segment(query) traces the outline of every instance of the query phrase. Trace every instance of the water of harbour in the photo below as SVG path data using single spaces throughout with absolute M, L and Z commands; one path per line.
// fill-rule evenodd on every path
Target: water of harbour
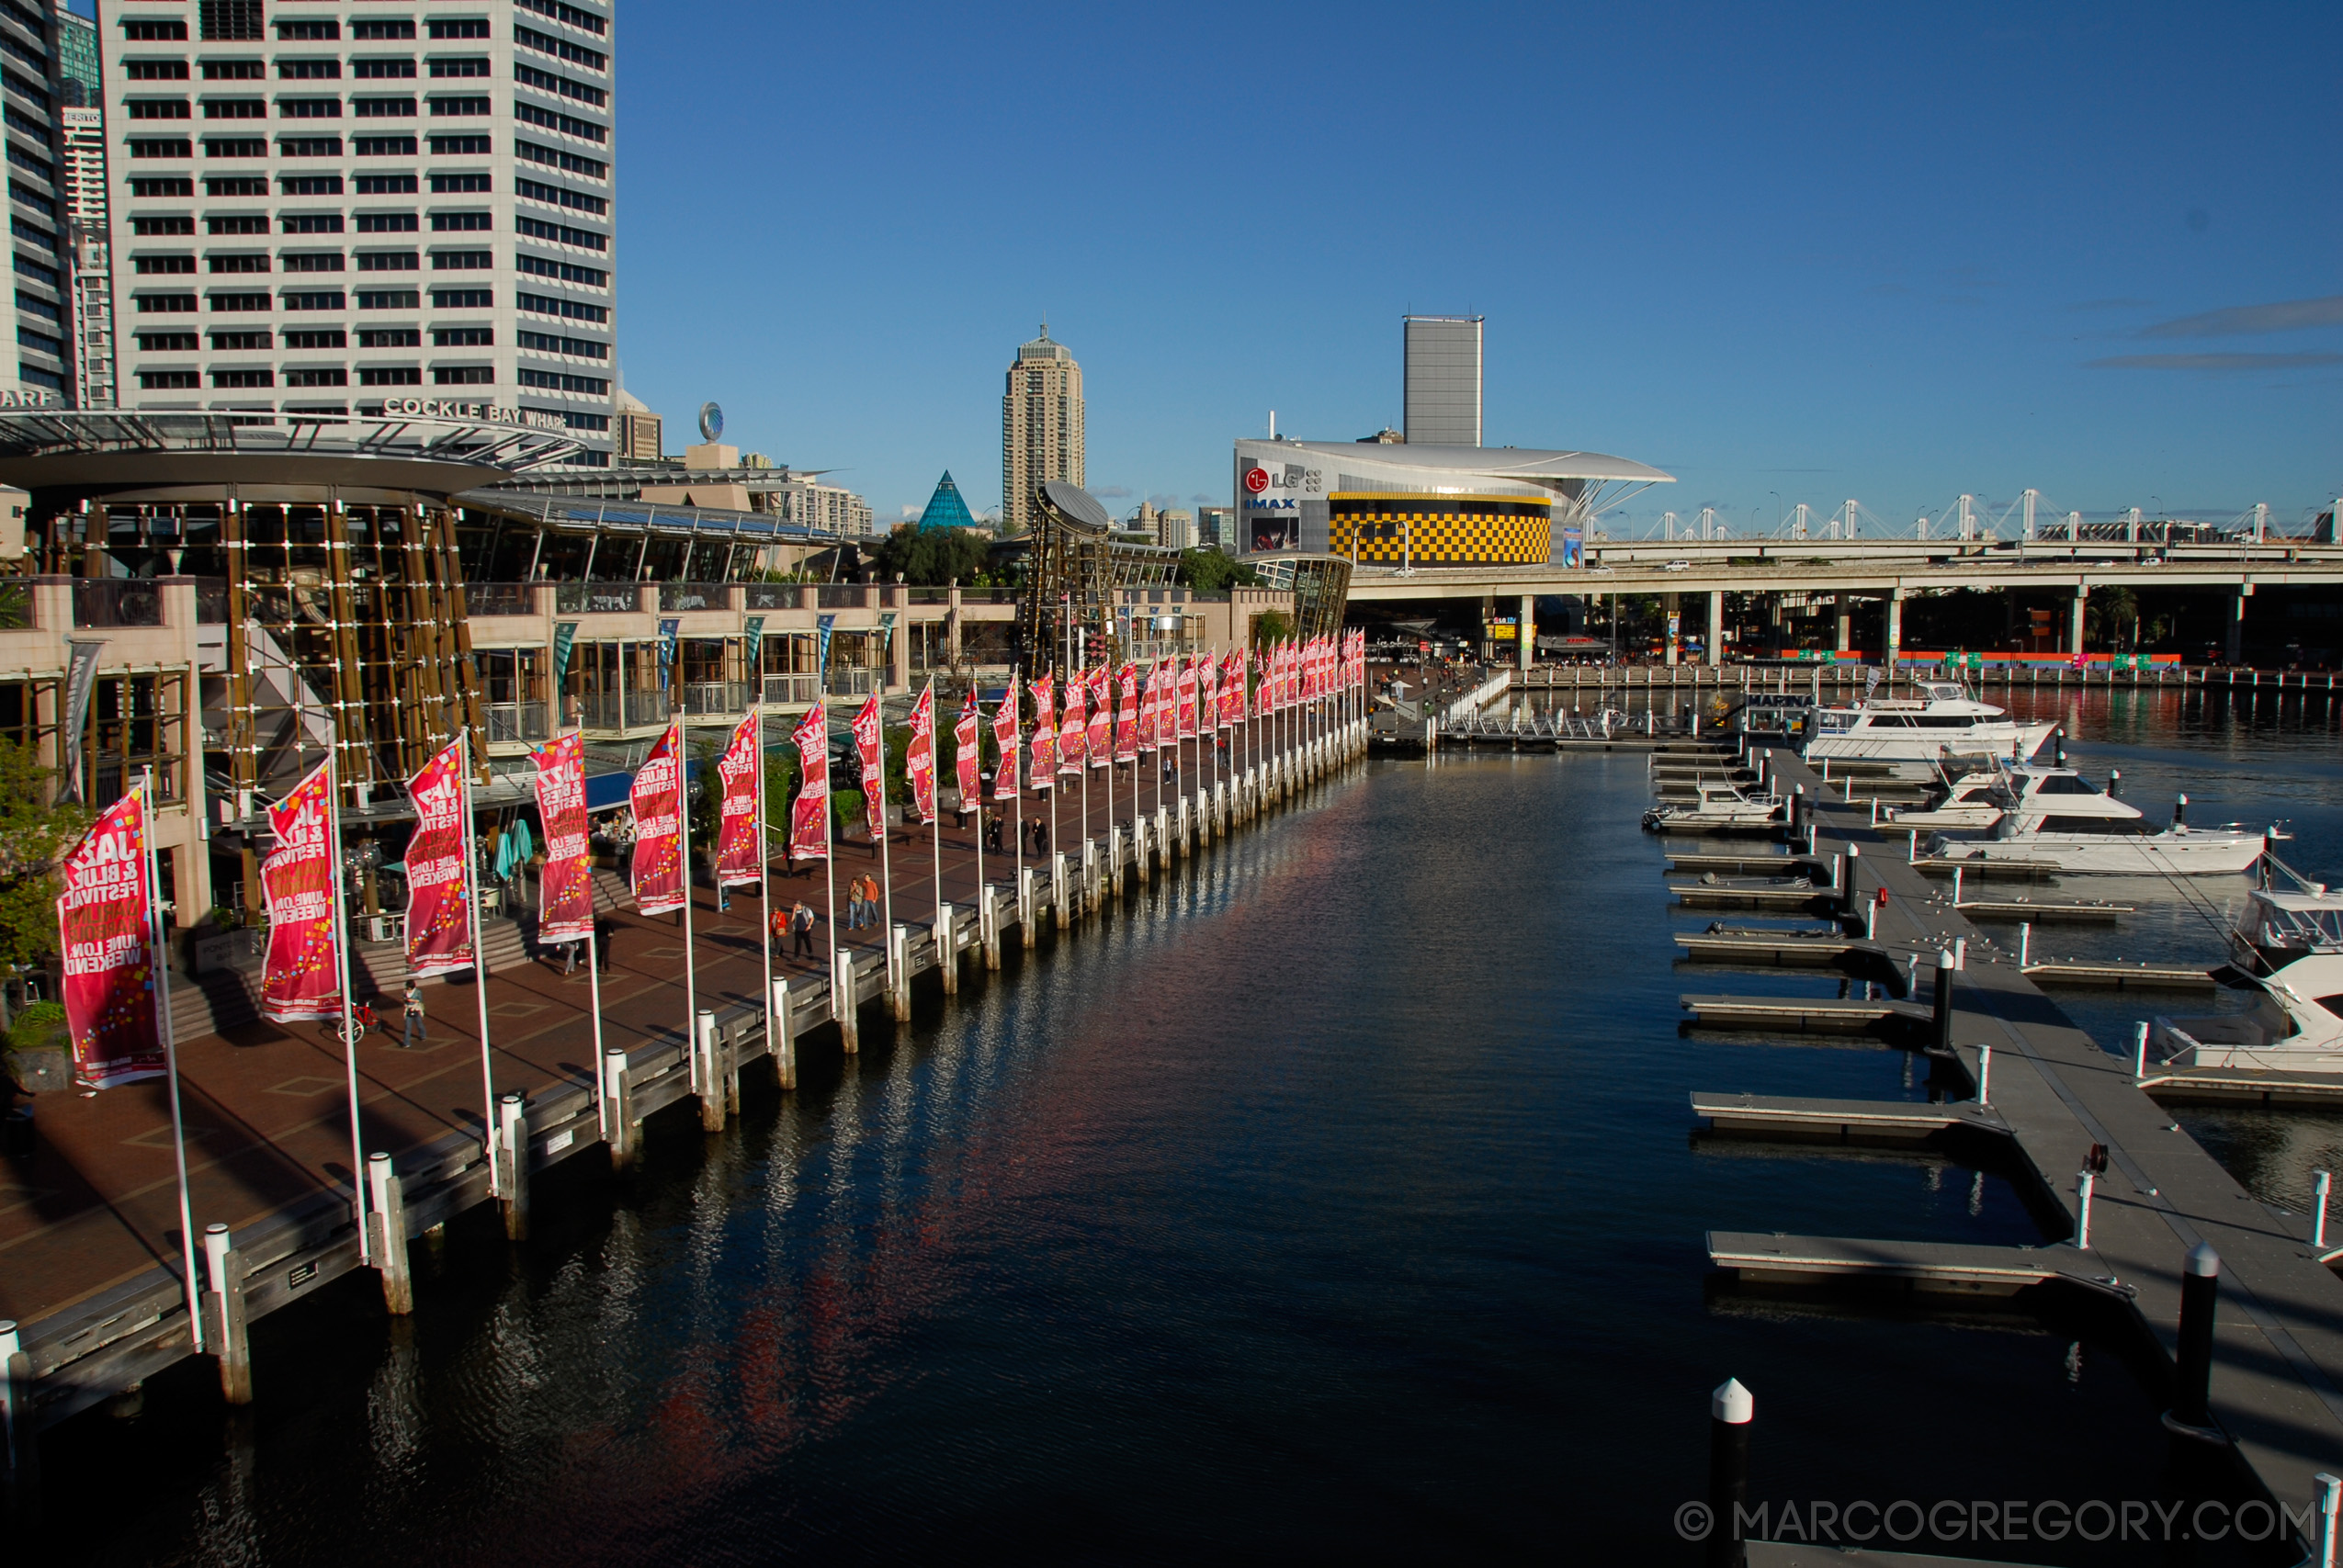
M 1957 1315 L 1886 1317 L 1706 1292 L 1705 1228 L 2020 1243 L 2042 1235 L 2008 1179 L 1943 1160 L 1696 1145 L 1684 1097 L 1693 1089 L 1882 1098 L 1926 1094 L 1899 1052 L 1681 1037 L 1677 993 L 1830 983 L 1678 972 L 1666 905 L 1642 757 L 1498 755 L 1372 765 L 1137 897 L 1126 916 L 1044 948 L 893 1035 L 868 1024 L 858 1061 L 809 1045 L 799 1093 L 759 1098 L 723 1136 L 671 1127 L 631 1178 L 552 1182 L 526 1247 L 508 1247 L 484 1213 L 428 1254 L 415 1318 L 390 1324 L 366 1275 L 255 1329 L 259 1404 L 224 1416 L 199 1365 L 154 1380 L 137 1416 L 77 1419 L 47 1444 L 49 1562 L 270 1563 L 869 1562 L 1478 1558 L 1692 1563 L 1670 1520 L 1705 1484 L 1708 1389 L 1736 1374 L 1757 1393 L 1753 1495 L 1778 1502 L 2156 1499 L 2168 1480 L 2158 1400 L 2092 1323 Z M 2331 710 L 2201 713 L 2195 699 L 2091 695 L 2072 713 L 2070 753 L 2157 811 L 2184 787 L 2199 821 L 2291 817 L 2296 865 L 2343 882 L 2343 800 Z M 2343 1154 L 2342 1122 L 2284 1112 L 2183 1118 L 2271 1201 L 2301 1201 L 2309 1167 Z M 2062 928 L 2061 953 L 2215 962 L 2220 941 L 2200 917 L 2165 910 L 2119 928 Z M 1913 1547 L 2056 1564 L 2145 1561 L 2141 1545 L 2065 1540 Z M 2112 1050 L 2145 1010 L 2204 1010 L 2200 999 L 2077 996 L 2074 1012 Z M 2267 1562 L 2224 1545 L 2194 1562 Z

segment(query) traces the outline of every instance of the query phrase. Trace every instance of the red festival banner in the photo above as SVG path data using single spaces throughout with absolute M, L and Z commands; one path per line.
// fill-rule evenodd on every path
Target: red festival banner
M 993 727 L 1000 760 L 996 770 L 994 795 L 996 801 L 1013 801 L 1020 796 L 1018 743 L 1018 677 L 1013 671 L 1009 687 L 994 715 Z
M 1197 678 L 1193 663 L 1183 660 L 1180 663 L 1177 680 L 1176 739 L 1183 741 L 1196 738 Z
M 934 688 L 932 677 L 911 710 L 910 737 L 906 755 L 906 766 L 914 810 L 922 825 L 935 820 L 937 814 Z
M 1126 662 L 1121 666 L 1118 676 L 1119 695 L 1115 725 L 1115 761 L 1119 763 L 1135 761 L 1138 754 L 1138 677 L 1136 663 Z
M 1094 768 L 1109 766 L 1113 761 L 1112 699 L 1109 670 L 1103 664 L 1085 681 L 1091 704 L 1086 747 L 1091 765 Z
M 682 910 L 686 891 L 683 874 L 683 829 L 681 800 L 684 764 L 679 724 L 670 724 L 636 773 L 630 789 L 630 805 L 635 822 L 635 841 L 631 863 L 632 891 L 640 912 L 648 916 Z
M 763 873 L 763 856 L 759 838 L 757 791 L 762 724 L 762 714 L 751 713 L 738 724 L 717 764 L 721 794 L 716 874 L 719 886 L 754 886 Z
M 339 941 L 334 920 L 329 789 L 326 765 L 321 764 L 280 802 L 268 809 L 269 825 L 277 845 L 260 868 L 270 930 L 263 979 L 262 1015 L 277 1023 L 335 1018 L 341 1010 Z
M 1231 652 L 1225 660 L 1220 682 L 1221 695 L 1221 712 L 1220 722 L 1223 728 L 1232 728 L 1244 719 L 1244 696 L 1245 663 L 1243 653 L 1239 650 Z
M 789 854 L 791 861 L 828 858 L 829 837 L 828 725 L 825 707 L 818 702 L 805 716 L 791 736 L 800 757 L 800 789 L 791 807 Z
M 105 811 L 62 863 L 63 893 L 57 902 L 63 964 L 62 993 L 77 1074 L 99 1089 L 163 1075 L 168 1063 L 159 1037 L 153 972 L 144 788 L 142 784 Z
M 874 844 L 885 835 L 885 816 L 884 741 L 878 696 L 873 693 L 850 724 L 859 761 L 860 784 L 865 801 L 866 829 Z
M 1207 734 L 1218 728 L 1218 694 L 1217 690 L 1218 662 L 1217 658 L 1207 656 L 1197 660 L 1198 690 L 1198 725 L 1200 734 Z
M 406 954 L 409 976 L 419 979 L 470 970 L 474 965 L 470 913 L 469 825 L 466 820 L 462 748 L 460 741 L 443 748 L 407 785 L 418 818 L 405 852 L 405 874 L 409 890 L 406 921 Z
M 1046 674 L 1035 679 L 1031 687 L 1036 711 L 1035 722 L 1030 737 L 1030 775 L 1036 782 L 1036 788 L 1047 788 L 1056 773 L 1058 738 L 1053 716 L 1055 701 L 1055 675 Z
M 1157 687 L 1156 666 L 1151 660 L 1149 666 L 1141 679 L 1138 729 L 1138 744 L 1141 754 L 1150 754 L 1157 749 Z
M 574 730 L 537 750 L 535 790 L 546 840 L 546 861 L 541 872 L 538 938 L 540 943 L 586 940 L 593 934 L 593 865 L 583 784 L 582 735 Z
M 1078 671 L 1068 674 L 1064 693 L 1058 750 L 1061 771 L 1067 774 L 1080 774 L 1086 744 L 1086 706 L 1087 688 Z
M 974 809 L 980 797 L 980 715 L 976 696 L 972 689 L 965 697 L 956 726 L 956 779 L 961 803 L 965 808 Z

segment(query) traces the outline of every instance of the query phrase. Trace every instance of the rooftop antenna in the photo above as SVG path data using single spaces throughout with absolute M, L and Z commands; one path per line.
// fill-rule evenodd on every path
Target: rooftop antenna
M 1273 409 L 1268 412 L 1268 439 L 1273 442 L 1276 438 L 1276 412 Z

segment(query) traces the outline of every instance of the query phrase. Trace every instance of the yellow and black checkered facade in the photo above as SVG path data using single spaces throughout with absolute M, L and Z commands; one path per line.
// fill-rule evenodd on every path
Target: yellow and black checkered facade
M 1410 493 L 1336 492 L 1330 495 L 1330 553 L 1364 564 L 1467 565 L 1544 565 L 1551 556 L 1551 502 L 1536 497 Z

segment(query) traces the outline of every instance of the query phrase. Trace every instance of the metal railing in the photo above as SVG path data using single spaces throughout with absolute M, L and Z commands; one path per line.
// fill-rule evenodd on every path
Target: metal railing
M 572 582 L 558 585 L 556 591 L 556 609 L 559 614 L 635 613 L 641 609 L 640 587 L 633 583 Z
M 489 743 L 541 742 L 549 738 L 547 705 L 541 702 L 487 704 L 484 708 Z
M 161 590 L 154 581 L 136 579 L 84 579 L 74 581 L 74 625 L 78 627 L 158 627 L 164 625 Z
M 687 683 L 677 688 L 677 711 L 691 716 L 728 715 L 744 713 L 753 702 L 756 687 L 751 682 L 715 682 Z
M 534 585 L 523 582 L 477 582 L 466 584 L 466 604 L 469 614 L 477 616 L 525 615 L 535 612 Z
M 797 583 L 752 583 L 743 587 L 743 607 L 751 611 L 799 609 L 804 607 L 804 586 Z
M 949 587 L 912 586 L 909 588 L 909 602 L 914 604 L 945 604 L 950 602 L 952 591 Z
M 659 585 L 659 608 L 663 612 L 704 610 L 723 610 L 730 608 L 730 584 L 719 582 L 663 582 Z
M 832 695 L 866 695 L 884 690 L 886 671 L 882 669 L 834 665 L 828 671 L 826 691 Z
M 812 673 L 793 673 L 789 674 L 768 674 L 763 679 L 764 702 L 768 705 L 810 705 L 820 698 L 820 678 Z
M 817 587 L 817 607 L 823 610 L 862 608 L 869 607 L 869 590 L 866 586 L 856 584 L 823 584 Z
M 672 716 L 670 694 L 658 691 L 640 691 L 628 693 L 590 695 L 580 698 L 579 721 L 583 728 L 603 730 L 640 728 L 667 722 Z

